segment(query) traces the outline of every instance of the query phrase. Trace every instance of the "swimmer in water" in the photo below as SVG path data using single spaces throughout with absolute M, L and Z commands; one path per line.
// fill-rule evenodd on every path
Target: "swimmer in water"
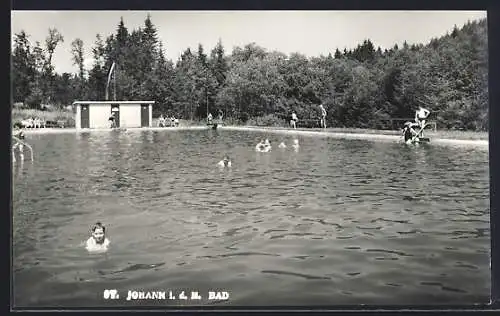
M 16 149 L 17 150 L 19 151 L 20 159 L 24 161 L 24 147 L 23 143 L 15 139 L 13 141 L 12 148 L 13 162 L 16 162 L 15 153 Z M 24 131 L 20 130 L 18 126 L 15 126 L 15 129 L 12 135 L 20 140 L 26 139 L 25 138 Z
M 20 139 L 25 139 L 25 135 L 23 131 L 19 129 L 20 128 L 16 126 L 14 132 L 13 131 L 13 136 L 14 136 Z
M 298 139 L 294 139 L 294 142 L 292 146 L 296 151 L 299 149 L 299 141 Z
M 257 151 L 262 152 L 269 152 L 272 148 L 269 140 L 267 139 L 266 139 L 257 144 L 256 149 Z
M 255 150 L 259 152 L 265 152 L 266 150 L 266 141 L 263 139 L 256 145 Z
M 287 147 L 285 143 L 283 142 L 281 142 L 278 147 L 282 149 L 286 148 Z
M 108 238 L 106 238 L 105 231 L 105 226 L 104 226 L 99 222 L 98 222 L 92 226 L 91 231 L 91 237 L 87 240 L 86 245 L 86 249 L 90 252 L 100 252 L 105 251 L 108 249 L 110 242 Z
M 231 162 L 230 158 L 226 155 L 217 165 L 222 168 L 227 167 L 231 167 Z
M 406 122 L 404 127 L 403 130 L 403 135 L 404 141 L 406 144 L 410 144 L 417 140 L 417 132 L 413 129 L 412 125 L 414 125 L 410 122 Z

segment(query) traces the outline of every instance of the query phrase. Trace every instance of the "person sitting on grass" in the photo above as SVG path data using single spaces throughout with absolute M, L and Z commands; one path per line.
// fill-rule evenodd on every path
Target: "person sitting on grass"
M 86 249 L 90 252 L 102 252 L 107 250 L 109 246 L 110 242 L 108 238 L 106 238 L 105 230 L 105 226 L 102 223 L 98 222 L 92 226 L 90 231 L 91 233 L 91 237 L 87 240 L 86 245 Z
M 177 127 L 179 124 L 179 120 L 174 116 L 176 115 L 172 115 L 171 120 L 171 127 Z
M 164 119 L 163 114 L 161 114 L 159 118 L 159 127 L 165 127 L 165 117 Z

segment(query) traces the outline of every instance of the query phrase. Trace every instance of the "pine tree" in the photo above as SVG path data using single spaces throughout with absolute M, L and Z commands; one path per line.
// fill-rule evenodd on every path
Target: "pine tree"
M 334 57 L 335 59 L 339 59 L 343 56 L 342 55 L 338 48 L 335 50 Z

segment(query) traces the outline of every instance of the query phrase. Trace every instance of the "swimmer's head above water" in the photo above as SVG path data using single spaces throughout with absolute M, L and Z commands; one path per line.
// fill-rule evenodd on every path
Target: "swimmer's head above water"
M 90 252 L 103 252 L 107 251 L 109 246 L 110 242 L 108 238 L 106 238 L 106 231 L 105 227 L 102 223 L 98 222 L 92 226 L 90 230 L 91 236 L 86 243 L 86 249 Z
M 262 139 L 256 146 L 256 151 L 261 152 L 269 152 L 271 149 L 271 145 L 269 139 Z
M 104 243 L 105 239 L 105 226 L 101 224 L 103 223 L 98 222 L 92 226 L 91 231 L 92 238 L 94 239 L 97 244 L 101 244 Z
M 231 161 L 228 155 L 225 155 L 224 157 L 218 164 L 219 167 L 231 167 Z
M 20 139 L 24 139 L 25 137 L 25 135 L 22 129 L 20 129 L 20 127 L 16 125 L 14 128 L 14 131 L 13 136 L 18 137 Z

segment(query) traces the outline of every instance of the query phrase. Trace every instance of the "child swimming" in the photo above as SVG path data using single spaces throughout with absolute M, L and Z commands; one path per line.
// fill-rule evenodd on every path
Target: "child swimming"
M 229 156 L 225 155 L 227 156 L 224 156 L 223 160 L 220 161 L 217 165 L 222 168 L 227 167 L 231 167 L 231 161 L 229 157 Z
M 110 243 L 109 239 L 107 237 L 106 239 L 105 230 L 105 226 L 101 224 L 103 223 L 98 222 L 92 226 L 91 231 L 91 237 L 87 240 L 86 245 L 86 249 L 90 252 L 103 252 L 107 250 Z
M 292 146 L 295 150 L 298 150 L 299 148 L 299 141 L 298 139 L 294 139 L 294 142 Z
M 270 151 L 272 147 L 269 140 L 267 139 L 263 140 L 261 142 L 256 145 L 256 151 L 261 152 L 268 152 Z

